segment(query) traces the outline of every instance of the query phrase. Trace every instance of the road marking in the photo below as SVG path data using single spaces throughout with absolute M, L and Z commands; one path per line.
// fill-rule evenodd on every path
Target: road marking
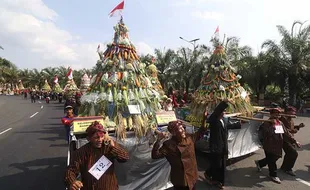
M 6 129 L 6 130 L 1 132 L 0 135 L 4 134 L 6 132 L 11 130 L 13 128 L 10 128 Z
M 42 104 L 41 109 L 43 109 L 43 105 Z
M 37 112 L 32 115 L 29 117 L 31 118 L 38 114 L 40 112 Z
M 41 103 L 43 102 L 38 101 L 38 103 L 42 104 Z
M 296 180 L 308 186 L 310 186 L 310 183 L 299 178 L 296 178 Z

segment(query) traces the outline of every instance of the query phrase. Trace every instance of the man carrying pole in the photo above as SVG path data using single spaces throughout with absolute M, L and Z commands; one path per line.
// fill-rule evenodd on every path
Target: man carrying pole
M 284 116 L 280 117 L 280 121 L 284 124 L 285 130 L 283 142 L 283 149 L 285 153 L 284 159 L 281 168 L 284 172 L 292 176 L 296 176 L 292 169 L 293 168 L 298 156 L 298 154 L 296 150 L 296 147 L 300 148 L 301 147 L 300 143 L 295 140 L 293 134 L 297 133 L 297 132 L 301 127 L 305 127 L 303 123 L 300 124 L 295 126 L 291 116 L 290 115 L 294 116 L 295 114 L 296 116 L 296 109 L 292 107 L 288 107 L 285 109 L 285 113 L 288 116 Z

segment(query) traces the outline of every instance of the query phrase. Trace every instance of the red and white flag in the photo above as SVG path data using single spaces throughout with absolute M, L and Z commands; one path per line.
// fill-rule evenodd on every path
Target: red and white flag
M 54 78 L 54 83 L 57 84 L 58 82 L 58 76 L 56 74 Z
M 214 33 L 214 38 L 219 38 L 219 27 L 218 25 Z
M 124 0 L 119 4 L 109 13 L 110 17 L 121 15 L 121 13 L 124 8 Z
M 219 32 L 219 27 L 218 25 L 214 33 L 214 34 L 218 34 Z
M 69 78 L 67 79 L 71 79 L 69 80 L 73 79 L 73 74 L 72 69 L 73 68 L 69 67 L 69 70 L 66 76 Z

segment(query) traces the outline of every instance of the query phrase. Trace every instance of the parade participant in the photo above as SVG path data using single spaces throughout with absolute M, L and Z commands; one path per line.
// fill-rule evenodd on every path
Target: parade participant
M 162 147 L 160 149 L 160 141 L 165 137 L 164 133 L 158 132 L 157 133 L 158 138 L 152 149 L 152 159 L 159 159 L 165 157 L 171 165 L 171 169 L 170 178 L 175 190 L 191 190 L 195 189 L 195 185 L 198 178 L 198 172 L 196 159 L 195 152 L 194 143 L 198 140 L 205 134 L 206 128 L 202 127 L 194 134 L 186 134 L 184 127 L 180 121 L 173 121 L 168 123 L 168 130 L 172 135 L 171 139 L 164 142 Z
M 255 163 L 257 167 L 258 171 L 261 171 L 261 168 L 266 167 L 264 166 L 268 165 L 269 175 L 272 181 L 276 183 L 280 184 L 281 182 L 277 175 L 277 168 L 276 161 L 282 156 L 283 138 L 284 130 L 285 130 L 282 123 L 279 119 L 280 110 L 276 108 L 272 108 L 274 109 L 270 109 L 270 117 L 269 119 L 273 122 L 267 121 L 266 120 L 260 128 L 262 132 L 263 142 L 263 147 L 265 154 L 265 158 L 261 160 L 256 160 Z
M 73 158 L 65 173 L 65 182 L 67 186 L 71 190 L 118 190 L 118 184 L 116 176 L 114 172 L 114 168 L 113 164 L 115 159 L 119 162 L 126 162 L 129 158 L 128 152 L 124 149 L 116 142 L 114 140 L 110 139 L 103 127 L 99 122 L 95 121 L 86 129 L 87 135 L 88 143 L 80 148 L 74 152 Z M 90 168 L 95 165 L 97 161 L 104 156 L 113 163 L 98 180 L 89 172 Z M 80 172 L 82 181 L 77 180 L 77 177 Z
M 31 103 L 35 103 L 36 99 L 36 92 L 34 91 L 32 91 L 30 95 L 31 97 Z
M 298 132 L 300 128 L 303 128 L 305 126 L 304 123 L 300 123 L 299 125 L 294 125 L 294 121 L 293 121 L 292 117 L 287 116 L 283 116 L 281 117 L 280 118 L 280 119 L 284 125 L 289 131 L 292 134 L 294 134 Z M 285 110 L 285 114 L 290 115 L 296 115 L 296 109 L 294 107 L 288 106 Z
M 279 120 L 283 123 L 285 130 L 285 132 L 283 136 L 283 149 L 285 153 L 285 154 L 281 168 L 284 172 L 292 176 L 296 176 L 292 169 L 293 168 L 295 163 L 298 156 L 298 154 L 296 150 L 296 147 L 300 148 L 301 147 L 300 143 L 295 140 L 293 136 L 293 134 L 297 132 L 300 128 L 304 126 L 303 122 L 299 125 L 295 126 L 291 116 L 290 118 L 289 114 L 293 116 L 296 115 L 296 109 L 292 107 L 287 107 L 285 110 L 285 114 L 287 114 L 287 116 L 281 116 Z
M 66 115 L 66 116 L 61 119 L 61 120 L 64 125 L 66 133 L 66 137 L 68 144 L 70 140 L 70 128 L 72 124 L 74 116 L 73 111 L 73 107 L 69 105 L 65 107 Z
M 241 129 L 241 122 L 230 123 L 225 125 L 223 119 L 225 110 L 228 106 L 228 100 L 224 100 L 217 105 L 213 112 L 208 119 L 210 130 L 210 138 L 209 145 L 210 153 L 209 155 L 210 167 L 204 174 L 206 179 L 209 184 L 215 185 L 221 189 L 224 189 L 225 180 L 225 176 L 226 162 L 228 158 L 228 129 Z

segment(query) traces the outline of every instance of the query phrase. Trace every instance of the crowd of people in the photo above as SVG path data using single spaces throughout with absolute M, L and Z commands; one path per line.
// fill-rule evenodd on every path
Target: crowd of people
M 94 122 L 86 131 L 89 142 L 75 152 L 72 161 L 66 170 L 65 181 L 68 188 L 74 190 L 94 190 L 115 190 L 119 188 L 113 166 L 114 161 L 125 162 L 130 158 L 127 151 L 109 137 L 103 126 L 99 122 Z M 153 147 L 151 155 L 152 159 L 167 159 L 171 167 L 170 180 L 174 186 L 174 190 L 194 190 L 198 179 L 198 172 L 194 146 L 195 142 L 203 137 L 207 129 L 203 125 L 195 134 L 187 134 L 181 121 L 173 121 L 168 123 L 168 130 L 172 137 L 167 140 L 168 134 L 164 132 L 156 131 L 157 139 Z M 254 161 L 259 172 L 262 167 L 268 166 L 270 179 L 276 183 L 282 183 L 277 174 L 277 167 L 276 162 L 282 155 L 282 148 L 285 154 L 281 169 L 289 175 L 295 176 L 293 169 L 296 160 L 298 156 L 296 149 L 302 145 L 294 138 L 294 134 L 298 132 L 300 128 L 306 126 L 302 123 L 295 126 L 291 116 L 296 115 L 296 109 L 292 107 L 286 107 L 284 116 L 278 108 L 270 109 L 270 116 L 269 120 L 264 122 L 259 128 L 261 136 L 263 148 L 265 153 L 265 158 Z M 208 158 L 211 166 L 205 171 L 205 176 L 206 182 L 221 189 L 225 188 L 225 174 L 226 162 L 228 158 L 228 129 L 240 129 L 242 125 L 242 121 L 230 122 L 225 123 L 223 119 L 225 110 L 228 106 L 229 102 L 224 100 L 214 109 L 213 113 L 205 113 L 205 117 L 204 122 L 209 122 L 210 136 L 209 148 L 210 152 Z M 113 163 L 107 170 L 98 180 L 89 171 L 103 156 Z M 74 115 L 72 106 L 66 105 L 67 115 L 63 122 L 65 125 L 69 125 Z

